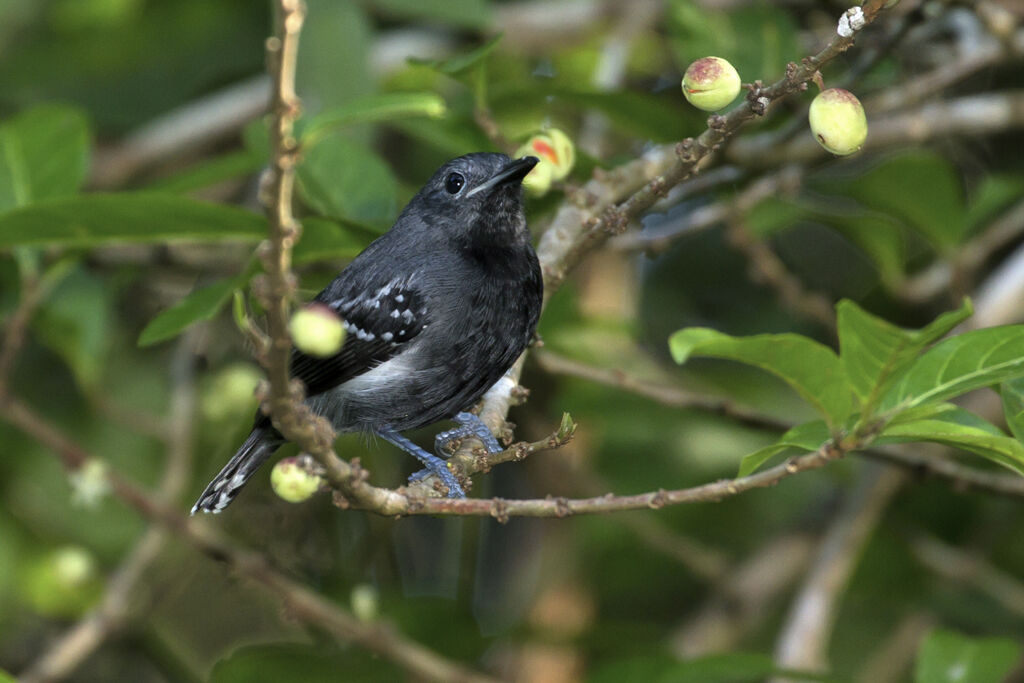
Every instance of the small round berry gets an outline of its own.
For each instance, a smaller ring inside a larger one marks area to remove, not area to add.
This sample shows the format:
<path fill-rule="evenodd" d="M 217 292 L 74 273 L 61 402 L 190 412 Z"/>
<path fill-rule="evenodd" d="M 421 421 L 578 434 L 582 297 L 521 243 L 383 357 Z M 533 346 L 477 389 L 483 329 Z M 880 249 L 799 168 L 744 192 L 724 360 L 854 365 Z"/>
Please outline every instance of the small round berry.
<path fill-rule="evenodd" d="M 682 89 L 685 97 L 694 106 L 705 111 L 717 111 L 731 103 L 740 92 L 741 84 L 740 77 L 735 68 L 727 60 L 717 57 L 711 56 L 699 59 L 689 65 L 682 81 Z"/>
<path fill-rule="evenodd" d="M 377 589 L 371 585 L 363 583 L 353 587 L 350 598 L 351 610 L 354 616 L 361 621 L 366 622 L 370 622 L 377 618 L 379 610 L 379 597 Z"/>
<path fill-rule="evenodd" d="M 300 461 L 300 457 L 288 457 L 277 462 L 271 472 L 271 486 L 276 495 L 289 503 L 299 503 L 307 500 L 320 489 L 324 482 L 322 477 L 311 472 L 310 467 L 306 466 Z"/>
<path fill-rule="evenodd" d="M 322 304 L 312 304 L 295 312 L 288 326 L 294 344 L 302 352 L 315 357 L 328 357 L 338 352 L 344 342 L 346 333 L 342 321 L 333 310 Z"/>
<path fill-rule="evenodd" d="M 212 375 L 205 378 L 201 389 L 200 410 L 204 418 L 215 423 L 238 419 L 244 415 L 252 412 L 255 405 L 255 390 L 263 375 L 257 367 L 251 363 L 237 362 L 222 368 Z"/>
<path fill-rule="evenodd" d="M 830 88 L 819 93 L 811 103 L 808 116 L 810 127 L 820 145 L 829 152 L 838 155 L 849 155 L 859 150 L 866 140 L 868 129 L 865 113 L 861 102 L 851 92 L 837 88 Z"/>
<path fill-rule="evenodd" d="M 95 559 L 91 552 L 83 547 L 70 545 L 58 548 L 29 563 L 23 578 L 22 593 L 27 602 L 40 614 L 58 617 L 74 617 L 82 614 L 97 601 L 102 592 L 103 584 Z"/>

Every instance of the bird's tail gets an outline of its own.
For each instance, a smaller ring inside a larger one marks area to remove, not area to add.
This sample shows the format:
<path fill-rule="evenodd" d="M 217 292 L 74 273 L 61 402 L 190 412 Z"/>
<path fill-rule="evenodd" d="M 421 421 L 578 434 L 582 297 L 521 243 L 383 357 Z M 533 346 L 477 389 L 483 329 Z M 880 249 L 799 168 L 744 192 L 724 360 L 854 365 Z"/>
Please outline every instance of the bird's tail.
<path fill-rule="evenodd" d="M 280 436 L 274 428 L 269 426 L 256 426 L 236 453 L 213 480 L 208 485 L 196 502 L 191 511 L 193 515 L 200 510 L 207 513 L 219 513 L 229 505 L 263 462 L 267 460 L 280 446 L 283 442 Z"/>

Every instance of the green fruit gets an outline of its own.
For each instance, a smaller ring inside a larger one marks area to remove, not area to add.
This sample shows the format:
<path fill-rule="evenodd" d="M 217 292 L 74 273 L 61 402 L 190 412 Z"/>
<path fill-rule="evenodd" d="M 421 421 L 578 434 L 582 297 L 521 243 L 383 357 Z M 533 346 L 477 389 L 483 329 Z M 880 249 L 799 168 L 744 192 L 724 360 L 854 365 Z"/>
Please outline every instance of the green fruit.
<path fill-rule="evenodd" d="M 288 457 L 277 462 L 271 472 L 271 485 L 273 490 L 279 497 L 288 502 L 295 503 L 306 501 L 316 493 L 325 482 L 322 477 L 311 472 L 308 467 L 304 467 L 299 457 Z"/>
<path fill-rule="evenodd" d="M 81 615 L 98 600 L 102 593 L 103 584 L 97 570 L 95 559 L 87 549 L 77 546 L 63 546 L 52 551 L 30 563 L 26 568 L 22 580 L 23 596 L 38 613 L 53 617 L 76 617 Z"/>
<path fill-rule="evenodd" d="M 808 116 L 810 127 L 820 145 L 829 152 L 838 155 L 849 155 L 859 150 L 866 140 L 868 129 L 866 117 L 862 104 L 852 93 L 842 89 L 833 88 L 822 91 L 811 103 Z"/>
<path fill-rule="evenodd" d="M 725 59 L 711 56 L 696 60 L 686 70 L 682 83 L 682 90 L 687 100 L 697 108 L 707 111 L 717 111 L 731 103 L 739 93 L 741 88 L 741 80 L 735 68 Z"/>
<path fill-rule="evenodd" d="M 350 599 L 352 612 L 360 621 L 367 622 L 372 621 L 377 617 L 379 610 L 379 596 L 377 590 L 371 585 L 365 583 L 356 585 L 352 590 Z"/>
<path fill-rule="evenodd" d="M 246 414 L 251 413 L 255 405 L 255 390 L 263 375 L 257 367 L 250 363 L 238 362 L 222 368 L 212 376 L 205 379 L 200 397 L 200 409 L 203 416 L 211 422 L 223 422 L 237 419 Z"/>
<path fill-rule="evenodd" d="M 298 349 L 306 354 L 318 357 L 327 357 L 333 355 L 339 351 L 344 341 L 346 333 L 342 321 L 333 310 L 321 304 L 312 304 L 294 313 L 289 324 L 289 329 L 293 342 Z"/>

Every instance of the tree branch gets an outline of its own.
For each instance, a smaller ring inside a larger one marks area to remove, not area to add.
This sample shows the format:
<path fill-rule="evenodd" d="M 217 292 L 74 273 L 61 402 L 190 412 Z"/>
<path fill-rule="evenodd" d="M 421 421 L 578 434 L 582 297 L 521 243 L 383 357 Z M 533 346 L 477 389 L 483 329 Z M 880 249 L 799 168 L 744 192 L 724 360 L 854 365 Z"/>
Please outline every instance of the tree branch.
<path fill-rule="evenodd" d="M 212 559 L 222 562 L 245 578 L 265 586 L 280 600 L 294 617 L 323 629 L 343 640 L 352 642 L 392 660 L 418 677 L 444 682 L 481 683 L 492 681 L 489 677 L 467 669 L 410 640 L 384 623 L 365 623 L 313 591 L 273 569 L 263 555 L 235 547 L 224 537 L 196 518 L 187 517 L 178 510 L 176 505 L 167 503 L 108 468 L 104 473 L 112 494 L 147 519 L 160 524 L 176 537 Z M 4 407 L 4 415 L 9 422 L 55 452 L 67 470 L 75 471 L 92 456 L 21 402 L 11 399 Z"/>
<path fill-rule="evenodd" d="M 886 506 L 904 481 L 903 473 L 890 468 L 871 467 L 863 475 L 860 482 L 838 513 L 821 544 L 818 555 L 804 585 L 796 597 L 778 638 L 775 656 L 776 664 L 784 668 L 822 670 L 827 668 L 826 652 L 838 612 L 838 605 L 863 549 L 877 525 Z"/>

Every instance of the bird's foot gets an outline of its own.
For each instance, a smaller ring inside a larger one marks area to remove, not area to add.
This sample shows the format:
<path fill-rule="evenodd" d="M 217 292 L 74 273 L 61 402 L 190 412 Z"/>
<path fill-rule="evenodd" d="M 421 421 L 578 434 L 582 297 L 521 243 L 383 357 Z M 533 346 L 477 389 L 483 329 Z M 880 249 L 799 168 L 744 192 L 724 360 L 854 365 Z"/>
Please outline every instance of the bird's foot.
<path fill-rule="evenodd" d="M 441 457 L 446 457 L 454 451 L 449 448 L 451 442 L 470 436 L 475 437 L 481 441 L 488 453 L 496 453 L 503 450 L 497 439 L 493 435 L 483 421 L 475 414 L 468 412 L 460 412 L 451 419 L 460 426 L 455 428 L 442 432 L 435 437 L 435 450 Z"/>
<path fill-rule="evenodd" d="M 444 460 L 427 452 L 389 426 L 385 426 L 375 430 L 378 435 L 418 459 L 426 468 L 416 473 L 409 478 L 410 482 L 419 481 L 432 474 L 437 476 L 447 488 L 449 498 L 465 498 L 465 493 L 457 479 Z"/>

